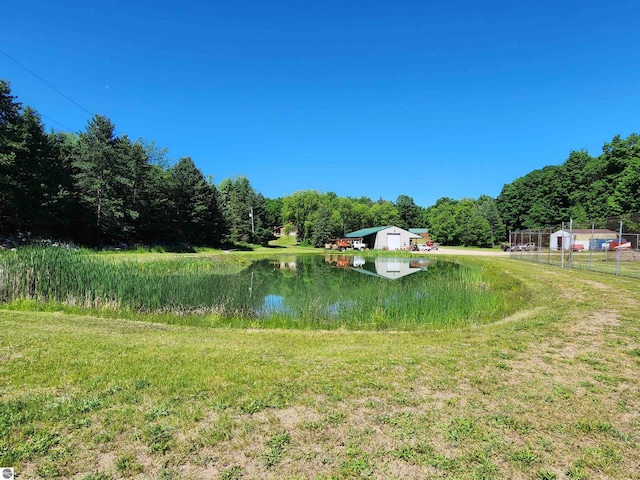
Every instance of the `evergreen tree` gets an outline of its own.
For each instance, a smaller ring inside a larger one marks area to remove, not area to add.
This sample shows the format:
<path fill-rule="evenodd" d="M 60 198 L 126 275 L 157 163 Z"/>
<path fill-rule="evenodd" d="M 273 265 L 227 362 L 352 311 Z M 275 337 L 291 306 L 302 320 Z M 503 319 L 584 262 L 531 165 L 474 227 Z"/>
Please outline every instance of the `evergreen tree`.
<path fill-rule="evenodd" d="M 0 80 L 0 231 L 9 232 L 15 231 L 19 225 L 19 209 L 18 205 L 19 199 L 19 192 L 22 186 L 19 177 L 25 175 L 18 170 L 17 153 L 25 148 L 20 138 L 19 130 L 21 104 L 16 101 L 16 97 L 11 95 L 9 84 L 3 80 Z"/>
<path fill-rule="evenodd" d="M 126 237 L 126 193 L 132 188 L 132 181 L 129 175 L 127 159 L 118 147 L 120 141 L 115 135 L 115 126 L 107 117 L 96 115 L 89 121 L 86 132 L 81 133 L 73 155 L 73 175 L 83 211 L 83 219 L 88 228 L 86 240 L 95 245 L 123 241 Z"/>
<path fill-rule="evenodd" d="M 38 113 L 29 107 L 23 109 L 21 104 L 11 95 L 8 83 L 0 79 L 0 230 L 5 232 L 30 231 L 41 234 L 46 234 L 57 229 L 56 218 L 56 209 L 61 208 L 64 197 L 65 173 L 55 154 L 54 145 L 50 136 L 44 133 L 44 127 Z"/>
<path fill-rule="evenodd" d="M 215 238 L 219 229 L 219 220 L 215 189 L 204 177 L 202 173 L 195 165 L 190 157 L 182 157 L 170 171 L 172 193 L 173 219 L 173 225 L 180 240 L 192 245 L 203 245 L 207 243 L 217 243 L 219 239 Z"/>

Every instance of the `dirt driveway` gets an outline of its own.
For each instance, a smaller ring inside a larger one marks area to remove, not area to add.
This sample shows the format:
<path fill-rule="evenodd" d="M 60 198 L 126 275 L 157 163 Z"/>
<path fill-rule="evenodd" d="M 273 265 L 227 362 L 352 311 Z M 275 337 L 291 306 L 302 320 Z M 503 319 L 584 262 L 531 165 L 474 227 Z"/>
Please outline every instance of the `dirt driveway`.
<path fill-rule="evenodd" d="M 507 257 L 509 256 L 509 252 L 493 250 L 487 249 L 488 250 L 468 249 L 452 247 L 438 247 L 438 249 L 423 253 L 432 254 L 464 255 L 483 256 L 496 256 Z"/>

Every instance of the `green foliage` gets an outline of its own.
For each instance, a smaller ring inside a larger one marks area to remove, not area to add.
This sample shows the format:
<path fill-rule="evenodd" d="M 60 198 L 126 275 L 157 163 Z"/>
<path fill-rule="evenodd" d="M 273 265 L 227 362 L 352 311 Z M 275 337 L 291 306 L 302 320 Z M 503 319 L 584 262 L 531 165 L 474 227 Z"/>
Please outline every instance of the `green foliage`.
<path fill-rule="evenodd" d="M 504 224 L 497 207 L 495 199 L 487 195 L 482 195 L 475 201 L 475 206 L 478 211 L 478 214 L 485 220 L 489 228 L 491 240 L 491 246 L 495 246 L 499 242 L 505 239 L 505 231 Z"/>
<path fill-rule="evenodd" d="M 254 243 L 265 245 L 273 238 L 273 227 L 281 224 L 281 216 L 274 209 L 281 206 L 281 201 L 269 204 L 262 195 L 254 190 L 246 177 L 241 176 L 234 179 L 226 179 L 221 182 L 218 188 L 218 199 L 226 227 L 225 240 L 230 243 Z"/>
<path fill-rule="evenodd" d="M 438 200 L 435 205 L 427 209 L 426 216 L 430 226 L 430 231 L 433 239 L 441 244 L 485 247 L 492 246 L 497 238 L 502 238 L 502 223 L 491 197 L 483 195 L 477 201 L 467 198 L 460 200 L 455 200 L 445 197 Z"/>
<path fill-rule="evenodd" d="M 394 225 L 399 223 L 399 214 L 396 206 L 392 202 L 380 199 L 371 206 L 370 210 L 371 220 L 370 224 L 373 226 L 381 226 Z"/>
<path fill-rule="evenodd" d="M 284 224 L 282 213 L 283 197 L 279 197 L 274 199 L 265 198 L 265 212 L 266 216 L 265 221 L 266 225 L 275 227 L 280 226 Z"/>
<path fill-rule="evenodd" d="M 313 235 L 312 224 L 312 215 L 318 208 L 321 202 L 321 193 L 309 190 L 307 191 L 298 191 L 289 196 L 284 198 L 282 214 L 284 221 L 294 224 L 298 233 L 298 238 L 301 242 Z"/>
<path fill-rule="evenodd" d="M 88 122 L 86 130 L 78 134 L 56 133 L 46 135 L 38 114 L 29 107 L 25 108 L 11 96 L 8 83 L 0 79 L 0 234 L 9 234 L 21 231 L 33 231 L 36 235 L 68 238 L 87 245 L 97 246 L 129 242 L 173 242 L 180 241 L 205 245 L 219 242 L 222 225 L 216 202 L 215 187 L 207 182 L 193 165 L 181 160 L 174 168 L 169 168 L 164 158 L 165 151 L 139 141 L 132 142 L 126 135 L 116 137 L 114 124 L 104 116 L 96 115 Z"/>
<path fill-rule="evenodd" d="M 173 225 L 180 240 L 189 244 L 202 245 L 211 244 L 217 241 L 221 233 L 216 190 L 214 185 L 207 182 L 201 172 L 189 157 L 183 157 L 170 169 L 171 193 L 173 213 L 172 217 Z"/>
<path fill-rule="evenodd" d="M 405 229 L 421 227 L 424 225 L 418 225 L 420 208 L 416 205 L 412 197 L 405 195 L 400 195 L 396 200 L 396 205 L 398 212 L 399 220 L 398 218 L 397 226 Z"/>
<path fill-rule="evenodd" d="M 78 191 L 80 204 L 83 210 L 83 220 L 90 227 L 89 238 L 92 244 L 112 243 L 121 239 L 119 232 L 124 230 L 126 213 L 124 193 L 131 187 L 131 179 L 127 174 L 126 158 L 119 154 L 120 141 L 115 135 L 115 125 L 106 117 L 95 115 L 89 122 L 85 133 L 81 134 L 72 155 L 73 178 Z"/>
<path fill-rule="evenodd" d="M 0 234 L 18 231 L 60 231 L 63 213 L 68 207 L 68 192 L 69 182 L 60 160 L 55 153 L 55 146 L 51 136 L 45 134 L 39 115 L 29 107 L 24 108 L 11 94 L 8 83 L 0 78 Z"/>

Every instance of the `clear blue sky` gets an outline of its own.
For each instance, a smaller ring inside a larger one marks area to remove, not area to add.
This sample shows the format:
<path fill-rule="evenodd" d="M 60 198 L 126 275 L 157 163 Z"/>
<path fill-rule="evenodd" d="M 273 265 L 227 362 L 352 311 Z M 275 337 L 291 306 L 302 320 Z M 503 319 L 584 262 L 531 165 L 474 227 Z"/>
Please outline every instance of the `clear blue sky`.
<path fill-rule="evenodd" d="M 190 156 L 205 175 L 213 175 L 216 183 L 227 177 L 246 175 L 255 189 L 272 198 L 307 189 L 395 201 L 399 194 L 409 195 L 421 206 L 430 206 L 440 197 L 498 196 L 504 184 L 545 165 L 561 164 L 572 150 L 586 149 L 595 157 L 615 134 L 627 135 L 640 130 L 640 2 L 634 0 L 442 1 L 438 0 L 218 1 L 195 0 L 142 2 L 130 1 L 25 0 L 4 2 L 0 49 L 91 112 L 109 116 L 120 134 L 146 139 L 169 149 L 170 159 Z M 0 53 L 0 76 L 10 81 L 14 95 L 40 112 L 48 129 L 83 131 L 91 116 Z"/>

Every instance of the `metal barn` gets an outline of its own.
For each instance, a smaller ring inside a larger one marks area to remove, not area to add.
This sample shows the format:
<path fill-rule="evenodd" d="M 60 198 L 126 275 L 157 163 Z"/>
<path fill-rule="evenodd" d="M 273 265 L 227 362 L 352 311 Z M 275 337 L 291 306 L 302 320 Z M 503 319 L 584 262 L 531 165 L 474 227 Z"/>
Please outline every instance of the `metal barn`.
<path fill-rule="evenodd" d="M 363 238 L 364 242 L 367 243 L 369 248 L 379 250 L 406 250 L 411 244 L 413 240 L 422 239 L 421 235 L 412 233 L 411 232 L 395 226 L 383 226 L 381 227 L 374 227 L 358 230 L 350 233 L 345 236 L 348 238 Z"/>

